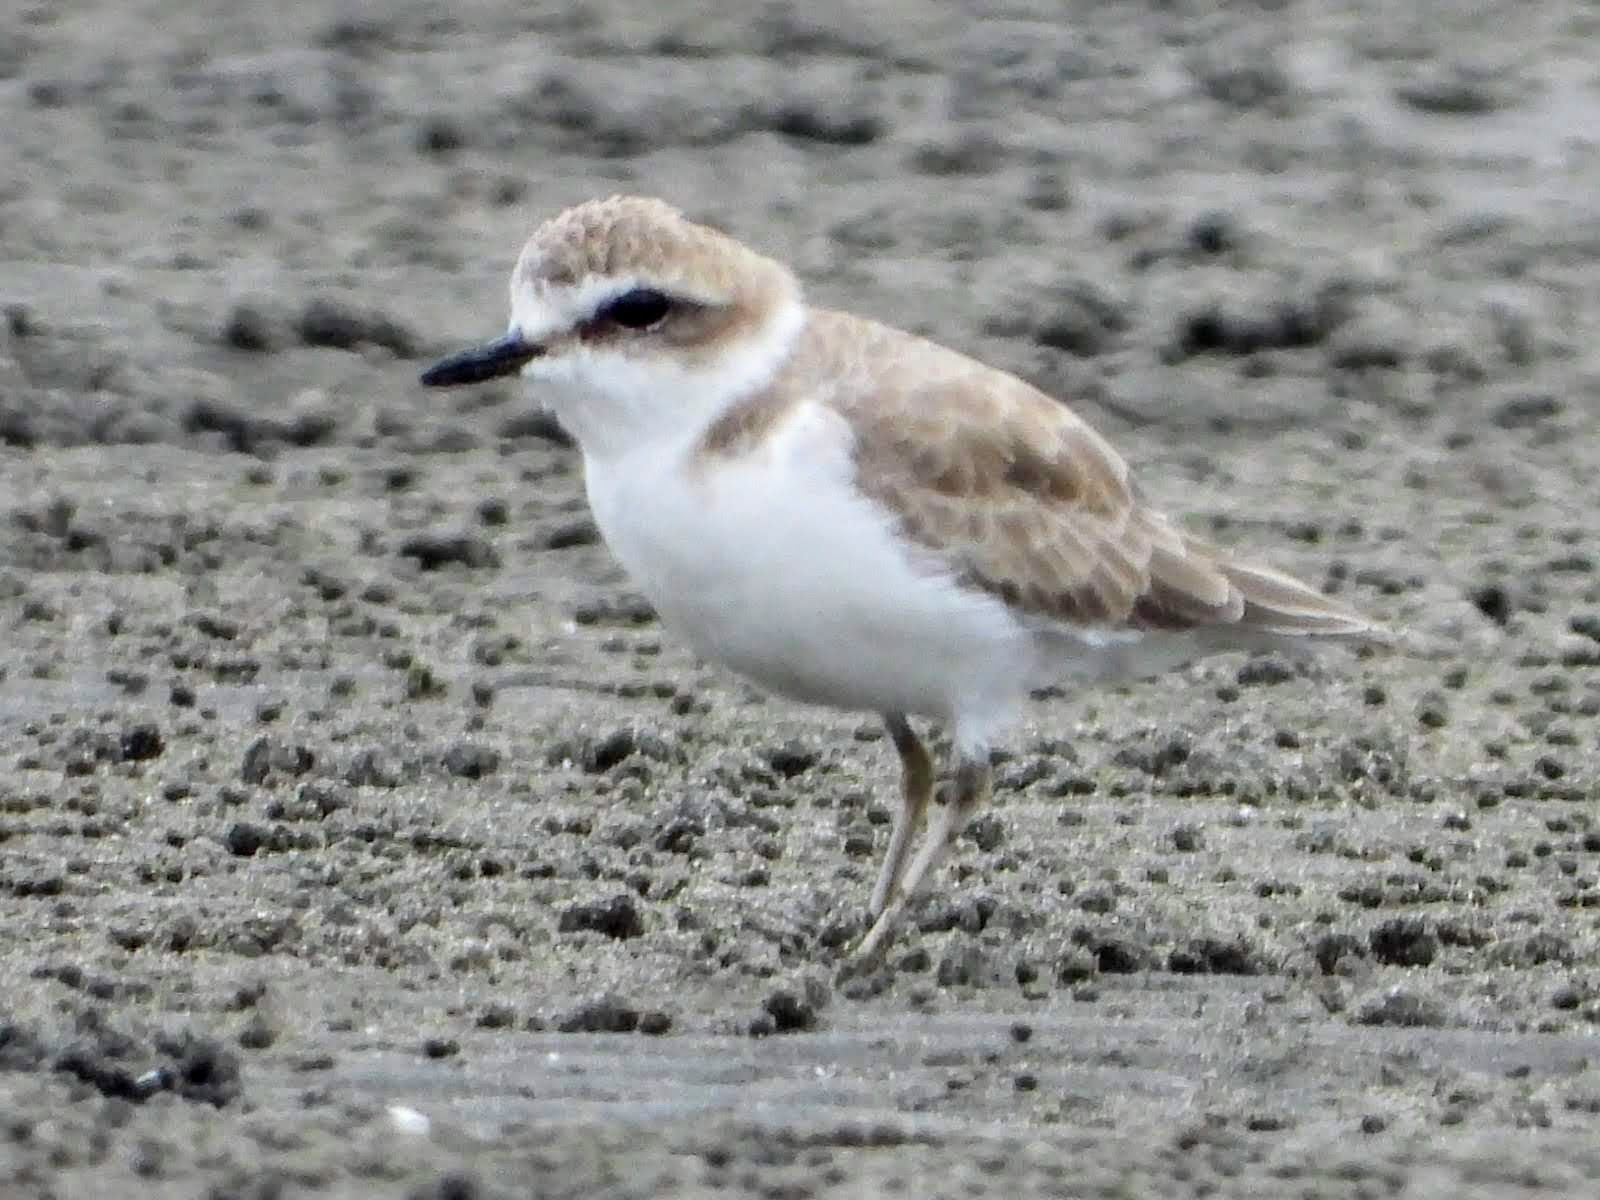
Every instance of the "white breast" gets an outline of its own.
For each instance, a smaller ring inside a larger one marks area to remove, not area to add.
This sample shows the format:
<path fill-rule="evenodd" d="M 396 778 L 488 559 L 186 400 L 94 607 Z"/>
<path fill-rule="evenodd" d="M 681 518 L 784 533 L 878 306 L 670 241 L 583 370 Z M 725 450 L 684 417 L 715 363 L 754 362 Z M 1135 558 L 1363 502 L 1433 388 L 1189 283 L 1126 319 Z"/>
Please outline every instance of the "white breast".
<path fill-rule="evenodd" d="M 853 709 L 926 715 L 972 728 L 998 722 L 1025 692 L 1036 665 L 1035 641 L 995 599 L 961 588 L 894 534 L 886 514 L 853 488 L 849 428 L 839 415 L 820 406 L 803 406 L 749 456 L 707 464 L 692 464 L 688 442 L 588 462 L 588 491 L 597 523 L 611 548 L 664 618 L 702 654 L 773 690 L 801 700 Z"/>

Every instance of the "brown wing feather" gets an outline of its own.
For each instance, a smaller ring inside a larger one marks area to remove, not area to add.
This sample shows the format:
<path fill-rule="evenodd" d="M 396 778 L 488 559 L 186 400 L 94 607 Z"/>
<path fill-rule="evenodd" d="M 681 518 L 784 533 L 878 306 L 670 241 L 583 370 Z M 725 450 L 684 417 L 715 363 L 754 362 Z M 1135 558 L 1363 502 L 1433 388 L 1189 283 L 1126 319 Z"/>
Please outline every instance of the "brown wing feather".
<path fill-rule="evenodd" d="M 1179 630 L 1233 624 L 1243 631 L 1284 636 L 1363 636 L 1379 632 L 1374 624 L 1279 571 L 1239 562 L 1177 530 L 1165 517 L 1140 499 L 1121 455 L 1068 408 L 1014 377 L 890 328 L 817 312 L 810 333 L 822 351 L 808 361 L 829 361 L 836 381 L 841 364 L 854 365 L 862 385 L 833 388 L 829 403 L 849 419 L 855 431 L 859 486 L 894 513 L 909 537 L 950 564 L 959 577 L 1032 617 L 1078 625 Z"/>

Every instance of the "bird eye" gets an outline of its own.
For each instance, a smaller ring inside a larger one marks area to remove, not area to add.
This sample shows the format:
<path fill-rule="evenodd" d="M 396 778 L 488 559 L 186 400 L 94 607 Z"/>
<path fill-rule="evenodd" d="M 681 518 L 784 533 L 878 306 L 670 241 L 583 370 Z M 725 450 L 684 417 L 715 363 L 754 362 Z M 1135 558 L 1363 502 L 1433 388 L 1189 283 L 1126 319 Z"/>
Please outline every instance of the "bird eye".
<path fill-rule="evenodd" d="M 672 300 L 666 294 L 654 289 L 641 287 L 630 290 L 605 304 L 596 315 L 600 319 L 633 330 L 647 330 L 657 325 L 665 319 L 672 307 Z"/>

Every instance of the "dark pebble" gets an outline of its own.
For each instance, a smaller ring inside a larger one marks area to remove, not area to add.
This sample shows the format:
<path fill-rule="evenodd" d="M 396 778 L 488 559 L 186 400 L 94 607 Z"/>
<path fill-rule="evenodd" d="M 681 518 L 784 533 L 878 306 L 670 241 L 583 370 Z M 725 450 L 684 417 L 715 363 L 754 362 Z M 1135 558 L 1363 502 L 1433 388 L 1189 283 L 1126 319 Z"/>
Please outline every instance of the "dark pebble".
<path fill-rule="evenodd" d="M 557 1023 L 558 1031 L 564 1033 L 632 1033 L 639 1027 L 640 1015 L 636 1008 L 618 996 L 607 994 L 586 1002 L 571 1011 Z"/>
<path fill-rule="evenodd" d="M 422 1049 L 426 1057 L 434 1059 L 440 1059 L 453 1056 L 459 1053 L 460 1049 L 459 1042 L 454 1039 L 439 1037 L 430 1037 L 424 1041 Z"/>
<path fill-rule="evenodd" d="M 363 344 L 373 344 L 387 348 L 400 358 L 411 358 L 417 354 L 416 338 L 398 323 L 383 314 L 363 311 L 341 301 L 325 298 L 314 298 L 304 308 L 298 321 L 298 334 L 306 345 L 354 351 Z"/>
<path fill-rule="evenodd" d="M 556 550 L 597 544 L 600 540 L 599 530 L 591 518 L 579 518 L 553 527 L 544 535 L 543 544 L 544 549 Z"/>
<path fill-rule="evenodd" d="M 274 776 L 299 777 L 312 769 L 316 761 L 315 753 L 303 745 L 283 742 L 267 737 L 261 737 L 249 746 L 244 756 L 240 771 L 241 781 L 249 784 L 264 785 Z"/>
<path fill-rule="evenodd" d="M 779 746 L 765 749 L 762 753 L 768 764 L 776 772 L 785 778 L 793 778 L 809 770 L 817 764 L 820 756 L 817 750 L 796 739 L 792 739 Z"/>
<path fill-rule="evenodd" d="M 763 1003 L 764 1010 L 771 1017 L 777 1032 L 787 1032 L 809 1029 L 815 1024 L 817 1014 L 815 1008 L 803 997 L 788 989 L 781 989 L 769 995 Z"/>
<path fill-rule="evenodd" d="M 643 918 L 633 897 L 626 893 L 620 893 L 608 900 L 576 903 L 563 910 L 558 919 L 558 933 L 593 931 L 618 940 L 625 940 L 640 936 L 644 931 Z"/>
<path fill-rule="evenodd" d="M 454 776 L 471 779 L 478 779 L 497 771 L 500 764 L 500 753 L 492 748 L 458 743 L 444 753 L 443 762 L 445 769 Z"/>
<path fill-rule="evenodd" d="M 120 748 L 122 759 L 130 761 L 144 761 L 159 757 L 165 749 L 165 743 L 159 730 L 154 724 L 138 724 L 123 731 L 120 742 Z"/>
<path fill-rule="evenodd" d="M 286 343 L 288 336 L 287 324 L 262 306 L 245 301 L 235 306 L 229 315 L 222 331 L 222 342 L 235 349 L 256 353 L 265 353 L 278 350 Z"/>
<path fill-rule="evenodd" d="M 456 564 L 472 569 L 494 568 L 500 565 L 499 555 L 485 539 L 469 534 L 448 534 L 431 533 L 414 535 L 403 542 L 399 551 L 401 557 L 416 558 L 423 570 L 435 570 L 447 565 Z"/>
<path fill-rule="evenodd" d="M 266 841 L 266 832 L 262 827 L 250 822 L 236 822 L 228 828 L 224 838 L 225 847 L 235 856 L 248 857 L 254 856 Z"/>

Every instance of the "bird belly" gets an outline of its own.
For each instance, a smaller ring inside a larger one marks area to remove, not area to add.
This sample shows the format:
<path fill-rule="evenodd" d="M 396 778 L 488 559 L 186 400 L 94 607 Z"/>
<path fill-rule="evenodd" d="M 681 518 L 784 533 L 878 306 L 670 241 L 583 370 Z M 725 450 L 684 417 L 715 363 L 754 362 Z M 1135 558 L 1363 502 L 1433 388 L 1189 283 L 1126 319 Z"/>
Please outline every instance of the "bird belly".
<path fill-rule="evenodd" d="M 949 721 L 1015 706 L 1028 688 L 1036 656 L 1032 638 L 995 599 L 957 585 L 948 570 L 925 560 L 894 531 L 889 517 L 855 489 L 848 476 L 816 458 L 770 455 L 685 472 L 678 462 L 655 470 L 643 464 L 590 467 L 589 489 L 596 520 L 610 547 L 668 624 L 706 658 L 721 663 L 769 690 L 806 702 L 848 709 L 915 713 Z"/>

